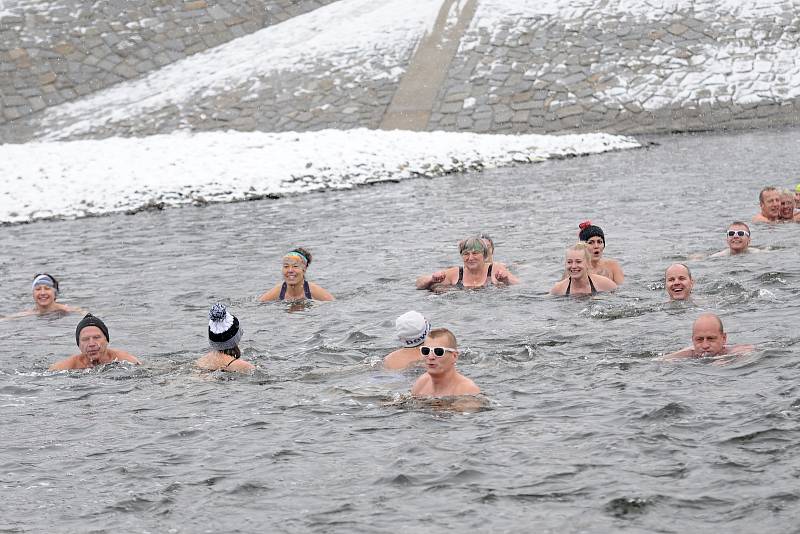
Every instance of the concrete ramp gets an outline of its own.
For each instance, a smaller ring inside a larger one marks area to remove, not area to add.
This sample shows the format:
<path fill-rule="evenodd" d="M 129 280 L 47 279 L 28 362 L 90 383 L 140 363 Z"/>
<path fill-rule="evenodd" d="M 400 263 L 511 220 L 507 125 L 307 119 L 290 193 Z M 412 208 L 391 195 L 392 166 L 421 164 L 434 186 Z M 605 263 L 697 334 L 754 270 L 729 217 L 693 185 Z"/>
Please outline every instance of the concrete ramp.
<path fill-rule="evenodd" d="M 459 46 L 464 31 L 470 23 L 476 10 L 477 0 L 444 0 L 431 33 L 423 36 L 388 108 L 379 127 L 384 130 L 401 129 L 419 131 L 427 130 L 428 123 L 439 91 L 447 76 L 449 66 Z M 449 17 L 452 10 L 456 16 L 454 19 Z"/>

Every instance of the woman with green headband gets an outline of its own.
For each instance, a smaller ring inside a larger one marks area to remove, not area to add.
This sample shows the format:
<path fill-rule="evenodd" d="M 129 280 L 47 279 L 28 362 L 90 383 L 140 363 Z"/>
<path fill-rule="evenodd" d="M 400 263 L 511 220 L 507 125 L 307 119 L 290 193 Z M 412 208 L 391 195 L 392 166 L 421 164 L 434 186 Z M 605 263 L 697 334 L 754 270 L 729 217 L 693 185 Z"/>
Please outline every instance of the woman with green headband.
<path fill-rule="evenodd" d="M 485 240 L 478 236 L 459 241 L 459 249 L 464 266 L 450 268 L 427 275 L 420 276 L 416 281 L 416 289 L 434 289 L 452 287 L 458 289 L 475 289 L 492 285 L 509 285 L 518 283 L 518 279 L 514 276 L 502 265 L 488 262 L 489 254 L 489 249 Z"/>
<path fill-rule="evenodd" d="M 280 300 L 290 301 L 309 300 L 331 301 L 335 298 L 326 290 L 318 285 L 305 279 L 305 273 L 312 260 L 311 254 L 308 250 L 299 247 L 290 251 L 283 257 L 282 272 L 284 280 L 262 295 L 258 300 L 262 302 Z"/>

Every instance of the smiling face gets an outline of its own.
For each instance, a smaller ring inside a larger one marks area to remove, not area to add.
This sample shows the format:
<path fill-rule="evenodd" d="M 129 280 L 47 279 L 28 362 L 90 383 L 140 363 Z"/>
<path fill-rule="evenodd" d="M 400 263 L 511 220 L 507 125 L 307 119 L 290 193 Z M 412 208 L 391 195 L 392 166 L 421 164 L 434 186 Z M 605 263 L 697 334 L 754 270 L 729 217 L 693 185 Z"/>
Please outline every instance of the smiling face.
<path fill-rule="evenodd" d="M 715 356 L 723 353 L 727 338 L 726 334 L 722 331 L 721 323 L 717 318 L 711 315 L 702 316 L 695 321 L 692 332 L 692 340 L 695 353 L 695 356 Z"/>
<path fill-rule="evenodd" d="M 781 195 L 780 208 L 780 215 L 781 219 L 785 219 L 789 220 L 793 218 L 795 209 L 795 201 L 794 196 L 791 192 L 787 192 Z"/>
<path fill-rule="evenodd" d="M 81 353 L 87 356 L 93 361 L 100 361 L 106 353 L 108 342 L 102 331 L 97 326 L 88 326 L 81 329 L 79 334 L 78 343 Z"/>
<path fill-rule="evenodd" d="M 37 307 L 42 308 L 46 308 L 54 303 L 56 299 L 56 293 L 55 289 L 46 285 L 40 284 L 33 287 L 33 298 Z"/>
<path fill-rule="evenodd" d="M 693 286 L 693 281 L 688 270 L 684 265 L 678 264 L 673 264 L 666 270 L 665 277 L 665 283 L 668 294 L 671 300 L 685 300 L 690 297 Z"/>
<path fill-rule="evenodd" d="M 586 242 L 593 260 L 599 260 L 602 256 L 603 251 L 605 247 L 605 244 L 603 240 L 600 236 L 594 236 L 589 239 Z"/>
<path fill-rule="evenodd" d="M 731 254 L 738 254 L 746 251 L 750 243 L 750 233 L 748 227 L 742 224 L 732 224 L 727 231 L 726 238 Z M 746 232 L 744 236 L 737 235 L 742 232 Z M 731 232 L 735 232 L 734 236 L 730 236 Z"/>
<path fill-rule="evenodd" d="M 576 279 L 588 276 L 588 271 L 589 265 L 587 259 L 587 253 L 583 250 L 577 250 L 569 249 L 566 254 L 565 267 L 567 276 Z"/>
<path fill-rule="evenodd" d="M 781 195 L 779 191 L 774 189 L 769 190 L 764 190 L 761 194 L 760 204 L 762 215 L 768 219 L 773 220 L 780 217 L 781 207 Z"/>
<path fill-rule="evenodd" d="M 283 278 L 288 285 L 295 285 L 304 283 L 305 266 L 301 260 L 294 256 L 287 256 L 283 258 L 282 269 Z"/>

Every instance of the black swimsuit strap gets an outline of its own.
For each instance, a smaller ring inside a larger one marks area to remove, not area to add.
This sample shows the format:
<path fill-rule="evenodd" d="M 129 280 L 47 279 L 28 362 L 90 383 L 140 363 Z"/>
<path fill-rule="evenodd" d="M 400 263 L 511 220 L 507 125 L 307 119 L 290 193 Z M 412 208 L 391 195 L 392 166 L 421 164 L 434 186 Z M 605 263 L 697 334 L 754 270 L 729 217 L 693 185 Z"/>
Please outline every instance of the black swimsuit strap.
<path fill-rule="evenodd" d="M 572 278 L 570 276 L 568 280 L 568 285 L 566 289 L 565 296 L 569 296 L 570 295 L 571 287 L 571 282 Z"/>
<path fill-rule="evenodd" d="M 492 270 L 493 264 L 490 263 L 488 267 L 486 280 L 485 281 L 484 286 L 488 286 L 492 284 Z"/>
<path fill-rule="evenodd" d="M 590 277 L 590 276 L 587 275 L 589 282 L 591 290 L 591 294 L 593 295 L 597 294 L 597 291 Z"/>
<path fill-rule="evenodd" d="M 287 283 L 285 282 L 283 282 L 280 293 L 279 298 L 279 300 L 284 300 L 287 289 Z"/>
<path fill-rule="evenodd" d="M 457 282 L 455 285 L 458 288 L 462 288 L 464 287 L 463 280 L 463 271 L 464 273 L 463 267 L 459 267 L 459 274 Z"/>
<path fill-rule="evenodd" d="M 308 281 L 304 280 L 304 292 L 306 299 L 307 299 L 311 300 L 312 298 L 310 287 Z"/>

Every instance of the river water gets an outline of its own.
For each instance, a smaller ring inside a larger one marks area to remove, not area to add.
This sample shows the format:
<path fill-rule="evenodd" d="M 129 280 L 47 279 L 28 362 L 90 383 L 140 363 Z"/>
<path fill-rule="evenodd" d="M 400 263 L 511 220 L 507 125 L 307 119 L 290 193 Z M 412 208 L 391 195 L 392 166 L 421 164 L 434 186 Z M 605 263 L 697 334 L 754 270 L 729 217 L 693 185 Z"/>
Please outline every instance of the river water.
<path fill-rule="evenodd" d="M 758 189 L 772 183 L 784 186 L 800 181 L 799 130 L 770 131 L 659 137 L 646 149 L 505 169 L 267 200 L 0 228 L 1 309 L 9 313 L 29 306 L 32 274 L 45 270 L 61 278 L 61 301 L 85 307 L 106 320 L 113 345 L 138 355 L 145 363 L 140 369 L 116 364 L 85 372 L 47 373 L 47 365 L 75 352 L 74 331 L 79 315 L 0 321 L 0 486 L 2 493 L 0 532 L 480 532 L 797 532 L 800 521 L 800 349 L 800 225 L 754 226 L 752 245 L 769 250 L 742 258 L 689 259 L 696 281 L 694 304 L 667 305 L 661 276 L 667 264 L 724 249 L 726 224 L 756 214 Z M 451 327 L 464 351 L 458 367 L 484 389 L 489 406 L 478 413 L 457 413 L 403 399 L 419 371 L 383 372 L 379 360 L 395 347 L 393 319 L 411 308 L 426 314 L 436 326 Z M 605 229 L 608 255 L 624 264 L 626 283 L 618 293 L 591 300 L 547 297 L 546 292 L 561 275 L 564 248 L 575 240 L 578 222 L 588 218 Z M 496 260 L 507 262 L 524 282 L 512 288 L 435 295 L 414 289 L 414 277 L 459 262 L 455 241 L 482 229 L 496 238 Z M 243 356 L 261 368 L 253 377 L 195 373 L 190 363 L 205 351 L 207 308 L 218 299 L 227 302 L 243 324 Z M 721 314 L 732 343 L 756 343 L 756 352 L 725 365 L 658 362 L 654 357 L 689 345 L 692 320 L 704 310 Z M 254 298 L 279 280 L 281 254 L 299 244 L 315 253 L 308 276 L 334 293 L 339 300 L 294 310 L 283 303 L 259 304 Z"/>

